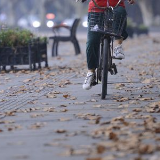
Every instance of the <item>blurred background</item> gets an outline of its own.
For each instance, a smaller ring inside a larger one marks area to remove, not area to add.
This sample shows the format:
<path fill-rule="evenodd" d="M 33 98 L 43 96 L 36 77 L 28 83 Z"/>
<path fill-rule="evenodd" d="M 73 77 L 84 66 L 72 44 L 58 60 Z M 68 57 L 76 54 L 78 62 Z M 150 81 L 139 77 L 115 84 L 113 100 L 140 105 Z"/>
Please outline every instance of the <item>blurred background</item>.
<path fill-rule="evenodd" d="M 74 19 L 74 18 L 81 17 L 81 23 L 78 28 L 84 31 L 87 26 L 87 12 L 88 2 L 82 4 L 80 3 L 76 3 L 75 0 L 6 0 L 0 0 L 0 24 L 2 29 L 6 27 L 11 28 L 15 27 L 28 29 L 32 30 L 36 29 L 39 32 L 50 32 L 52 27 L 57 24 L 63 23 L 71 25 Z M 159 30 L 160 26 L 160 10 L 159 8 L 160 4 L 160 0 L 136 0 L 136 5 L 129 5 L 126 1 L 126 8 L 128 12 L 128 30 L 132 32 L 134 31 L 138 33 L 140 30 L 147 34 L 148 31 Z M 132 33 L 129 34 L 132 36 Z"/>

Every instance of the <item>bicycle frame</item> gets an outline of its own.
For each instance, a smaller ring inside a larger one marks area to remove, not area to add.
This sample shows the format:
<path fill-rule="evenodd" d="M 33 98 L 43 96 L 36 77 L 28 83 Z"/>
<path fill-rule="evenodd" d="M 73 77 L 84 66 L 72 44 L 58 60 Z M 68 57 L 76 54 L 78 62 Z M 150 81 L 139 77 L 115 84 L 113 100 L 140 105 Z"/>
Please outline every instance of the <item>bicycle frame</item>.
<path fill-rule="evenodd" d="M 108 76 L 108 72 L 110 72 L 112 76 L 113 75 L 114 75 L 118 73 L 117 71 L 117 67 L 116 66 L 114 62 L 113 64 L 113 37 L 112 37 L 108 35 L 104 35 L 101 39 L 100 48 L 99 61 L 99 65 L 97 69 L 96 85 L 97 84 L 98 84 L 100 80 L 102 83 L 102 90 L 101 99 L 105 99 L 105 98 L 107 94 Z"/>
<path fill-rule="evenodd" d="M 107 39 L 109 42 L 109 53 L 108 58 L 109 56 L 108 60 L 109 58 L 108 65 L 109 71 L 111 75 L 114 75 L 118 73 L 117 70 L 115 63 L 113 63 L 113 59 L 115 59 L 113 56 L 113 40 L 114 42 L 113 37 L 106 35 L 104 35 L 101 39 L 100 47 L 100 51 L 99 56 L 100 54 L 99 59 L 99 64 L 100 64 L 100 58 L 102 57 L 104 44 L 104 39 Z M 97 83 L 98 85 L 98 80 L 102 81 L 101 80 L 101 78 L 97 77 Z M 99 65 L 98 69 L 99 70 L 101 70 L 101 68 L 102 70 L 101 65 Z"/>

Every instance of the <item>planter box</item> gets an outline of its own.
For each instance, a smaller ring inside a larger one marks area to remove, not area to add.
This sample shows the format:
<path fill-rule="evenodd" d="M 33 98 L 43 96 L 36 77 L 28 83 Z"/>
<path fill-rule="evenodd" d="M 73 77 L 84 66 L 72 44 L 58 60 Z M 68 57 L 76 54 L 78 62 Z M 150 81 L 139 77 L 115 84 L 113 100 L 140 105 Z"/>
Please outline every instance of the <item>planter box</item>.
<path fill-rule="evenodd" d="M 4 70 L 6 67 L 7 66 L 11 66 L 12 70 L 13 69 L 15 65 L 29 65 L 29 69 L 31 70 L 36 69 L 36 63 L 38 63 L 38 68 L 41 68 L 41 62 L 45 62 L 45 67 L 48 67 L 47 52 L 47 43 L 46 41 L 42 42 L 38 39 L 37 40 L 31 43 L 30 43 L 26 46 L 13 48 L 7 47 L 0 48 L 0 68 L 1 66 Z"/>
<path fill-rule="evenodd" d="M 41 62 L 45 62 L 45 67 L 48 67 L 48 63 L 47 52 L 47 41 L 46 40 L 43 42 L 42 42 L 38 40 L 36 44 L 33 46 L 37 49 L 34 49 L 36 54 L 35 55 L 34 60 L 35 64 L 38 63 L 38 68 L 41 68 Z M 32 52 L 32 47 L 31 50 Z"/>
<path fill-rule="evenodd" d="M 127 29 L 126 29 L 129 37 L 132 38 L 133 38 L 134 32 L 134 28 L 130 26 L 127 26 Z"/>
<path fill-rule="evenodd" d="M 145 34 L 148 35 L 149 31 L 147 28 L 137 28 L 136 31 L 137 35 Z"/>

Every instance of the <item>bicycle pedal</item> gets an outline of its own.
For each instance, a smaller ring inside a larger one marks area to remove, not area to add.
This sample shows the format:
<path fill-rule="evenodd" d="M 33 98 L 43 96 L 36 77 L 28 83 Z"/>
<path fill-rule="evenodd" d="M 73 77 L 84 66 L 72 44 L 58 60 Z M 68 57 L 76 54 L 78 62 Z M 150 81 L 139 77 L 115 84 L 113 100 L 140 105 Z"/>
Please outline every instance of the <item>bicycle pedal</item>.
<path fill-rule="evenodd" d="M 97 82 L 93 82 L 92 85 L 93 86 L 97 85 L 98 83 Z"/>
<path fill-rule="evenodd" d="M 122 60 L 122 58 L 117 58 L 114 56 L 112 56 L 112 59 Z"/>
<path fill-rule="evenodd" d="M 115 70 L 113 74 L 116 75 L 117 73 Z"/>
<path fill-rule="evenodd" d="M 112 76 L 114 73 L 114 72 L 111 68 L 109 71 Z"/>
<path fill-rule="evenodd" d="M 112 65 L 112 74 L 116 75 L 118 73 L 117 68 L 114 62 Z"/>

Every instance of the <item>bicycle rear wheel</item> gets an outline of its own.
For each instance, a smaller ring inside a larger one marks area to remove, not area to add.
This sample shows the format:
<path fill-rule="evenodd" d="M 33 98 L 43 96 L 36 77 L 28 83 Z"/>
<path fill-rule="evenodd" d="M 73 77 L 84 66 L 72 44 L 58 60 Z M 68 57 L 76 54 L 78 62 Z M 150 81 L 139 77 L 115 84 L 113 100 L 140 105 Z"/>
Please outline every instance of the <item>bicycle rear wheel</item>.
<path fill-rule="evenodd" d="M 104 39 L 103 51 L 102 56 L 102 90 L 101 99 L 105 99 L 105 98 L 107 94 L 107 87 L 108 79 L 109 63 L 109 56 L 110 48 L 109 41 L 108 39 Z"/>

